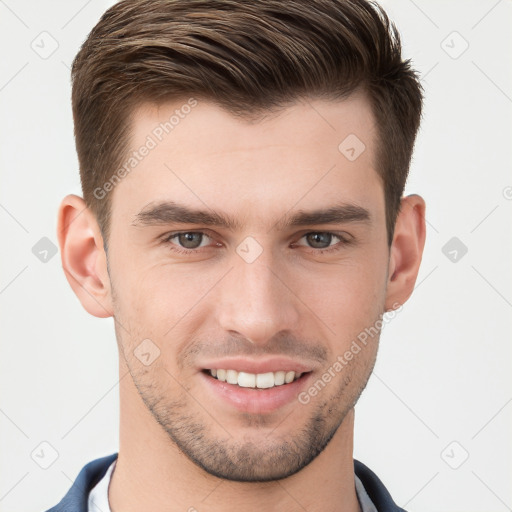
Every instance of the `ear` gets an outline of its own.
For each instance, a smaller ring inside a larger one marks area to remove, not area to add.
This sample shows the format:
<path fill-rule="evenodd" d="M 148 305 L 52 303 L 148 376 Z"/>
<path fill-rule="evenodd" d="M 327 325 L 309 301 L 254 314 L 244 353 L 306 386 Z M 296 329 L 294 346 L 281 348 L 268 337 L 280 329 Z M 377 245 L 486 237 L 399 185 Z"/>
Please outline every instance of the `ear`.
<path fill-rule="evenodd" d="M 72 194 L 64 198 L 59 206 L 57 233 L 60 249 L 63 270 L 70 285 L 76 295 L 87 312 L 96 317 L 103 318 L 113 316 L 110 280 L 107 269 L 107 260 L 103 244 L 103 238 L 95 217 L 87 207 L 83 198 Z"/>
<path fill-rule="evenodd" d="M 426 205 L 424 199 L 418 195 L 414 194 L 402 198 L 400 211 L 397 217 L 390 253 L 385 311 L 390 311 L 405 303 L 413 292 L 421 261 L 426 237 L 425 214 Z"/>

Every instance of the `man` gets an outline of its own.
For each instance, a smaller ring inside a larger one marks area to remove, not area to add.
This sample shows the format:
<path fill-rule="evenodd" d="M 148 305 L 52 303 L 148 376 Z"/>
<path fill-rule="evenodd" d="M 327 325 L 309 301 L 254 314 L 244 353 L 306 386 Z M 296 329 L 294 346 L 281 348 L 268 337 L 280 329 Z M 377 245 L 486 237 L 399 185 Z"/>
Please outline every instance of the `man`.
<path fill-rule="evenodd" d="M 400 308 L 413 292 L 425 241 L 425 203 L 419 195 L 402 196 L 421 115 L 422 93 L 416 74 L 402 58 L 398 33 L 380 8 L 363 0 L 260 0 L 252 2 L 229 0 L 124 0 L 108 10 L 90 34 L 73 63 L 73 115 L 84 199 L 73 194 L 64 198 L 59 211 L 58 230 L 64 273 L 86 311 L 97 317 L 113 316 L 120 358 L 120 452 L 87 464 L 55 511 L 204 511 L 231 510 L 400 511 L 377 476 L 353 457 L 354 407 L 374 367 L 383 313 Z"/>

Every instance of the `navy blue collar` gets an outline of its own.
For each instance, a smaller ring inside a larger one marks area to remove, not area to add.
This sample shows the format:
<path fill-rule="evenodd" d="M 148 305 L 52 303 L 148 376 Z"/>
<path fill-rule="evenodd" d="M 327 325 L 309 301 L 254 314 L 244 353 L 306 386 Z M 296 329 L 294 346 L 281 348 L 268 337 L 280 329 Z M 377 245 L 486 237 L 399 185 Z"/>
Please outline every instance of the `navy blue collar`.
<path fill-rule="evenodd" d="M 118 453 L 114 454 L 92 461 L 83 467 L 74 483 L 62 500 L 57 504 L 46 512 L 88 512 L 88 497 L 91 490 L 101 479 L 105 474 L 110 465 L 116 460 Z M 402 508 L 398 507 L 394 502 L 391 496 L 379 478 L 367 467 L 361 462 L 354 460 L 354 467 L 355 473 L 362 482 L 367 493 L 379 512 L 405 512 Z"/>

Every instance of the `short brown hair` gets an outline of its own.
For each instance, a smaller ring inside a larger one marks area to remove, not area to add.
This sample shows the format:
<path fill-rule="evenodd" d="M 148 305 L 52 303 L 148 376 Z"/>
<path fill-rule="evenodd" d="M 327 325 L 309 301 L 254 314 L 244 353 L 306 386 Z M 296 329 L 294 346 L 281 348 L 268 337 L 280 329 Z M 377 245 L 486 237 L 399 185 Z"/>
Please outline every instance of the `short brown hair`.
<path fill-rule="evenodd" d="M 111 202 L 109 197 L 98 199 L 93 191 L 105 183 L 125 158 L 129 143 L 131 114 L 138 105 L 148 101 L 157 103 L 188 96 L 213 101 L 233 114 L 250 117 L 262 112 L 282 107 L 302 97 L 341 99 L 358 90 L 364 91 L 370 102 L 379 132 L 375 160 L 384 188 L 388 245 L 392 242 L 396 218 L 408 174 L 415 138 L 420 123 L 422 104 L 422 89 L 416 73 L 401 56 L 401 44 L 397 29 L 377 3 L 362 0 L 124 0 L 109 8 L 90 33 L 73 62 L 72 71 L 72 102 L 76 142 L 84 200 L 96 217 L 107 247 Z"/>

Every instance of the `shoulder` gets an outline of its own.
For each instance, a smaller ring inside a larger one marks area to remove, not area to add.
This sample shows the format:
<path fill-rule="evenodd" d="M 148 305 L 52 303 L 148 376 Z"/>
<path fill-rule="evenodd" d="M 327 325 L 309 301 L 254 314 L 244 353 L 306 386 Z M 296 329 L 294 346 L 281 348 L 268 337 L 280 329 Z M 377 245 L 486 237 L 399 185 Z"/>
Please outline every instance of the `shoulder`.
<path fill-rule="evenodd" d="M 400 508 L 393 500 L 389 492 L 376 474 L 360 461 L 354 459 L 354 467 L 355 473 L 362 483 L 365 489 L 365 490 L 379 512 L 405 512 L 404 509 Z"/>
<path fill-rule="evenodd" d="M 78 475 L 71 487 L 63 498 L 58 504 L 46 512 L 87 512 L 88 502 L 88 496 L 90 491 L 101 479 L 105 474 L 109 467 L 119 454 L 115 453 L 108 456 L 93 460 L 84 466 Z"/>

